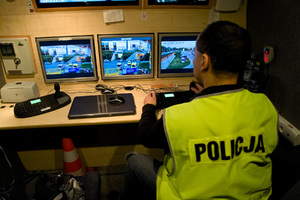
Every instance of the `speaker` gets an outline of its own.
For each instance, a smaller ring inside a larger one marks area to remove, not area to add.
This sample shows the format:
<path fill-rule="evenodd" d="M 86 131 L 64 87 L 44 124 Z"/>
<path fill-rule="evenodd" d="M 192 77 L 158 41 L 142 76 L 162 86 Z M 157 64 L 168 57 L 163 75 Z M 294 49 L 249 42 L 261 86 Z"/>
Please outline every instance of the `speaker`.
<path fill-rule="evenodd" d="M 240 6 L 241 6 L 243 1 L 241 0 L 216 0 L 215 10 L 218 11 L 229 12 L 233 12 L 239 10 Z"/>

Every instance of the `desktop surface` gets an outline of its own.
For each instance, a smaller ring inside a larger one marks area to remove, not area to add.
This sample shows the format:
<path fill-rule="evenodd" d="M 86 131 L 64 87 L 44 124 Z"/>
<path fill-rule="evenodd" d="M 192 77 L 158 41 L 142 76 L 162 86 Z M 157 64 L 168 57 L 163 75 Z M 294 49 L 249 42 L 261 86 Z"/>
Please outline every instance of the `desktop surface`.
<path fill-rule="evenodd" d="M 99 117 L 92 118 L 74 119 L 71 120 L 67 117 L 71 107 L 71 104 L 70 104 L 57 110 L 40 115 L 35 116 L 27 118 L 16 118 L 14 115 L 14 108 L 15 104 L 11 103 L 0 103 L 0 130 L 17 129 L 45 128 L 54 127 L 77 126 L 99 125 L 104 124 L 132 123 L 135 123 L 139 121 L 141 114 L 141 109 L 143 105 L 143 100 L 145 96 L 145 93 L 140 91 L 132 91 L 137 109 L 135 114 L 123 116 L 119 116 Z M 75 97 L 81 95 L 75 94 L 69 94 L 73 102 Z M 48 93 L 41 93 L 42 95 L 46 95 Z"/>
<path fill-rule="evenodd" d="M 136 108 L 136 113 L 128 115 L 120 116 L 95 117 L 91 118 L 69 119 L 68 116 L 72 103 L 71 103 L 61 108 L 54 111 L 39 115 L 31 117 L 25 118 L 16 118 L 14 114 L 14 103 L 4 103 L 0 102 L 0 130 L 21 129 L 49 128 L 54 127 L 86 126 L 97 125 L 116 124 L 131 123 L 135 123 L 139 122 L 142 112 L 142 108 L 144 105 L 144 100 L 147 94 L 142 90 L 133 89 L 130 92 L 133 95 Z M 86 96 L 101 95 L 101 91 L 95 91 L 95 84 L 91 85 L 85 84 L 76 85 L 76 90 L 73 84 L 61 84 L 61 91 L 67 93 L 71 98 L 72 102 L 76 97 L 81 96 Z M 54 93 L 53 88 L 53 84 L 43 88 L 40 87 L 40 96 L 48 95 L 49 94 Z M 181 82 L 180 87 L 176 90 L 187 90 L 189 85 L 183 85 L 189 81 L 185 81 Z M 117 90 L 117 94 L 129 93 L 126 89 Z M 142 84 L 143 88 L 149 88 L 149 84 Z M 172 87 L 171 91 L 175 89 Z"/>

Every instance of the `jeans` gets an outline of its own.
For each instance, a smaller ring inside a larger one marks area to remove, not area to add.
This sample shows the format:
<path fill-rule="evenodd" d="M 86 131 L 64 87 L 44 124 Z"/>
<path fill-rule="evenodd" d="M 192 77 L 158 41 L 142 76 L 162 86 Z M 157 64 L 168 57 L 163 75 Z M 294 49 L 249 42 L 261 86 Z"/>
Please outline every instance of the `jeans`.
<path fill-rule="evenodd" d="M 160 167 L 163 163 L 146 155 L 137 154 L 133 154 L 128 158 L 127 165 L 124 172 L 125 178 L 123 189 L 121 193 L 121 200 L 156 200 L 156 184 L 157 174 Z"/>

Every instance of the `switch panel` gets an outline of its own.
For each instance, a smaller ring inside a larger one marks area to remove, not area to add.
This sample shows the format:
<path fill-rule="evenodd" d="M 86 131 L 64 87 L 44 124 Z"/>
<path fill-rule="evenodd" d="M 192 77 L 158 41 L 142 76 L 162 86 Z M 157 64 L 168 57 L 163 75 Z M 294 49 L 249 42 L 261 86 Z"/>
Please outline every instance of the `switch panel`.
<path fill-rule="evenodd" d="M 13 43 L 0 43 L 0 51 L 3 56 L 15 56 L 14 48 L 13 47 Z"/>
<path fill-rule="evenodd" d="M 34 64 L 29 39 L 25 37 L 21 37 L 23 38 L 0 38 L 0 52 L 1 58 L 3 61 L 4 68 L 7 75 L 29 74 L 34 74 L 35 72 Z"/>

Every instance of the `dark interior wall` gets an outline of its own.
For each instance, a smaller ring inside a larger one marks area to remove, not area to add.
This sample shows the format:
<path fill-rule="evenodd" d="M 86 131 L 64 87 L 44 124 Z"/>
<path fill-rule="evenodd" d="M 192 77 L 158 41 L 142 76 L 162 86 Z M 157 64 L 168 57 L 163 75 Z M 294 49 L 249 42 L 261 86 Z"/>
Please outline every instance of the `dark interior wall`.
<path fill-rule="evenodd" d="M 299 26 L 300 18 L 300 0 L 248 0 L 247 11 L 247 28 L 251 36 L 253 49 L 254 53 L 259 54 L 262 60 L 263 54 L 263 47 L 267 45 L 273 46 L 275 51 L 275 56 L 273 62 L 265 66 L 269 74 L 269 80 L 265 92 L 278 110 L 280 114 L 300 130 L 300 65 L 300 30 Z M 279 145 L 272 154 L 273 168 L 272 182 L 273 184 L 273 193 L 270 199 L 281 200 L 284 195 L 288 195 L 288 191 L 300 180 L 300 146 L 294 147 L 284 138 L 280 134 Z M 292 199 L 300 199 L 292 191 Z"/>
<path fill-rule="evenodd" d="M 275 56 L 273 61 L 267 67 L 270 77 L 266 91 L 266 93 L 282 116 L 299 129 L 300 129 L 300 46 L 300 0 L 249 0 L 247 8 L 247 28 L 250 33 L 254 52 L 263 55 L 263 46 L 268 45 L 273 46 L 275 51 Z"/>

